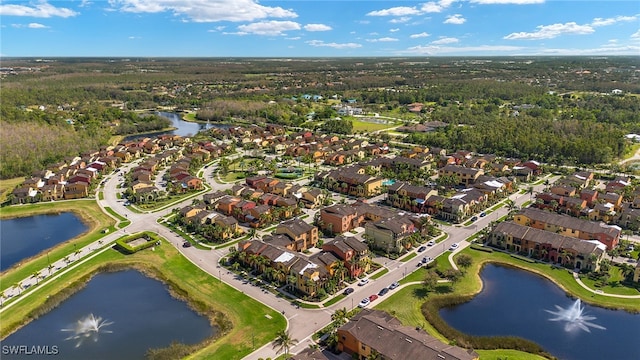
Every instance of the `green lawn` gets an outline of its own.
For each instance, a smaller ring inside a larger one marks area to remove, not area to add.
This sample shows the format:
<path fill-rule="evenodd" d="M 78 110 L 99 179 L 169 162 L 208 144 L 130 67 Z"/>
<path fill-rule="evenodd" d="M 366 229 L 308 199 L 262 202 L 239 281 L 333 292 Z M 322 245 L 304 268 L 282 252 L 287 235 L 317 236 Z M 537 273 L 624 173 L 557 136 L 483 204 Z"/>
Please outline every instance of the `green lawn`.
<path fill-rule="evenodd" d="M 369 132 L 381 130 L 393 127 L 399 125 L 391 120 L 387 120 L 390 123 L 377 123 L 366 121 L 364 121 L 359 118 L 348 118 L 352 120 L 353 126 L 353 132 Z M 385 120 L 387 119 L 379 119 L 381 120 Z"/>
<path fill-rule="evenodd" d="M 340 294 L 331 299 L 323 304 L 324 307 L 328 307 L 340 301 L 346 297 L 346 295 L 342 294 Z"/>
<path fill-rule="evenodd" d="M 390 269 L 384 268 L 383 269 L 379 271 L 370 277 L 370 279 L 374 280 L 379 278 L 388 273 Z"/>
<path fill-rule="evenodd" d="M 520 351 L 516 350 L 504 349 L 498 350 L 475 350 L 480 356 L 480 360 L 546 360 L 546 358 L 541 356 Z"/>
<path fill-rule="evenodd" d="M 246 172 L 242 171 L 230 171 L 225 175 L 220 178 L 225 182 L 234 182 L 238 180 L 246 178 Z"/>
<path fill-rule="evenodd" d="M 624 286 L 619 283 L 624 279 L 623 274 L 620 267 L 616 266 L 611 266 L 609 273 L 610 274 L 610 278 L 607 286 L 602 287 L 595 285 L 599 282 L 584 276 L 580 277 L 583 283 L 592 289 L 597 290 L 601 290 L 605 293 L 609 294 L 630 295 L 640 295 L 640 291 L 637 289 Z"/>
<path fill-rule="evenodd" d="M 417 253 L 413 252 L 399 259 L 399 261 L 404 262 L 406 262 L 416 257 L 417 255 Z"/>

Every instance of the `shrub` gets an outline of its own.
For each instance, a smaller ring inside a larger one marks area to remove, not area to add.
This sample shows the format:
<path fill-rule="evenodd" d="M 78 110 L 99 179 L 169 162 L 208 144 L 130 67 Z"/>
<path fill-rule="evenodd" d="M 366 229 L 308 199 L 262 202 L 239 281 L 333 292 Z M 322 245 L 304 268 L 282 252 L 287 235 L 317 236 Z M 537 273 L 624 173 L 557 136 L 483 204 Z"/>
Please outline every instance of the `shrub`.
<path fill-rule="evenodd" d="M 490 253 L 494 252 L 493 251 L 493 249 L 486 247 L 481 246 L 474 244 L 473 243 L 470 247 L 471 249 L 485 252 Z"/>

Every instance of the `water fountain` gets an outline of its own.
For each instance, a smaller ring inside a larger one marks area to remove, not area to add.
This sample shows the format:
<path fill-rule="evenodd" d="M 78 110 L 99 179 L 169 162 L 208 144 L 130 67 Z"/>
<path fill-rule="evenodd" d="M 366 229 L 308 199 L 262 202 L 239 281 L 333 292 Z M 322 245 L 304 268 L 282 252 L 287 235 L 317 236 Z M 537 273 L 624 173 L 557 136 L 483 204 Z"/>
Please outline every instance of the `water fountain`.
<path fill-rule="evenodd" d="M 61 329 L 61 331 L 68 332 L 72 332 L 72 334 L 64 340 L 76 340 L 77 342 L 75 346 L 76 348 L 81 346 L 84 341 L 90 339 L 96 342 L 98 339 L 98 334 L 103 333 L 112 333 L 112 331 L 102 329 L 114 323 L 102 319 L 101 317 L 97 317 L 90 313 L 89 315 L 77 321 L 76 325 L 72 328 Z"/>
<path fill-rule="evenodd" d="M 558 311 L 544 310 L 556 316 L 548 320 L 551 321 L 565 321 L 566 323 L 564 329 L 568 332 L 578 329 L 580 329 L 590 333 L 590 328 L 593 328 L 605 330 L 605 327 L 592 323 L 591 320 L 597 319 L 593 316 L 583 314 L 584 308 L 582 307 L 581 300 L 577 299 L 571 306 L 565 309 L 557 305 L 555 305 Z"/>

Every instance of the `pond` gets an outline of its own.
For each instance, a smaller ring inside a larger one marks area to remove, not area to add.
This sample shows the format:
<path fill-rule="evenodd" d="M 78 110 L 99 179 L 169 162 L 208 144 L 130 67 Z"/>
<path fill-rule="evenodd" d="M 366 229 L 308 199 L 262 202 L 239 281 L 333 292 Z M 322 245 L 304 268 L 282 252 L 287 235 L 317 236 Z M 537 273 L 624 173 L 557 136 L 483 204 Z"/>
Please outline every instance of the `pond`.
<path fill-rule="evenodd" d="M 187 137 L 193 136 L 200 131 L 212 128 L 228 128 L 232 125 L 215 123 L 193 122 L 186 121 L 182 119 L 181 114 L 166 112 L 158 112 L 157 115 L 167 118 L 173 123 L 170 125 L 176 129 L 169 131 L 146 134 L 133 135 L 125 137 L 126 141 L 145 137 L 156 136 L 167 134 L 172 134 Z"/>
<path fill-rule="evenodd" d="M 1 220 L 0 224 L 2 241 L 0 241 L 0 271 L 3 271 L 22 261 L 79 235 L 88 230 L 88 227 L 74 213 L 68 212 L 63 213 L 39 215 Z"/>
<path fill-rule="evenodd" d="M 48 350 L 50 355 L 42 355 L 41 358 L 50 358 L 54 351 L 60 359 L 143 359 L 148 348 L 159 348 L 168 346 L 173 342 L 192 344 L 198 343 L 213 335 L 216 329 L 211 326 L 207 318 L 199 315 L 189 308 L 187 304 L 172 297 L 165 285 L 134 270 L 127 270 L 113 273 L 100 273 L 90 280 L 86 287 L 62 303 L 55 309 L 27 325 L 2 341 L 3 350 L 2 359 L 12 359 L 25 358 L 24 353 L 20 355 L 7 355 L 8 349 L 18 349 L 12 346 L 26 345 L 29 349 L 33 346 L 39 346 L 44 350 Z M 31 355 L 29 359 L 37 359 L 39 356 Z"/>
<path fill-rule="evenodd" d="M 638 339 L 640 332 L 640 314 L 633 314 L 622 311 L 610 310 L 578 302 L 574 299 L 567 297 L 561 289 L 548 280 L 526 271 L 491 264 L 485 266 L 481 273 L 484 289 L 471 301 L 456 307 L 441 310 L 439 315 L 453 327 L 468 334 L 483 336 L 511 335 L 521 337 L 538 343 L 549 352 L 560 359 L 573 360 L 597 360 L 601 359 L 634 360 L 640 359 L 640 350 Z"/>

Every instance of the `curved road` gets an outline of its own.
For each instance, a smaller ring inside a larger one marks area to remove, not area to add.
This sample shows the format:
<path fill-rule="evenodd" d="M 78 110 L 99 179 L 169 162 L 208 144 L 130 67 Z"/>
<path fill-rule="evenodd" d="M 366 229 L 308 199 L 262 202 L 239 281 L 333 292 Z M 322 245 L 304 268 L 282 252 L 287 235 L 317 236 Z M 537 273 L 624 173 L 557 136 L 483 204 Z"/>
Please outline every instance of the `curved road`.
<path fill-rule="evenodd" d="M 124 204 L 123 200 L 117 199 L 118 185 L 121 181 L 120 173 L 125 173 L 137 164 L 131 163 L 125 165 L 119 174 L 109 175 L 104 187 L 105 198 L 97 202 L 102 208 L 107 207 L 131 220 L 131 224 L 124 229 L 109 234 L 98 241 L 79 250 L 77 255 L 72 255 L 70 264 L 60 260 L 53 264 L 51 275 L 46 268 L 40 273 L 48 276 L 41 282 L 46 282 L 85 261 L 89 255 L 94 256 L 99 252 L 111 248 L 106 246 L 125 234 L 148 230 L 156 232 L 165 238 L 187 258 L 209 274 L 266 305 L 284 314 L 288 321 L 288 326 L 291 336 L 300 342 L 290 350 L 295 354 L 313 343 L 311 335 L 331 322 L 331 315 L 336 309 L 345 307 L 350 309 L 356 306 L 362 298 L 375 294 L 392 283 L 401 279 L 419 267 L 422 256 L 418 256 L 404 263 L 390 260 L 384 263 L 389 272 L 377 280 L 371 280 L 366 286 L 352 286 L 355 292 L 330 307 L 315 309 L 296 308 L 288 301 L 258 287 L 250 284 L 219 266 L 220 259 L 228 253 L 228 248 L 216 250 L 200 250 L 194 247 L 185 248 L 181 246 L 183 239 L 163 226 L 157 223 L 158 219 L 170 213 L 173 208 L 185 206 L 192 203 L 193 198 L 168 206 L 162 210 L 151 213 L 138 213 L 130 211 Z M 442 226 L 448 237 L 440 243 L 429 248 L 420 255 L 435 258 L 446 252 L 453 243 L 459 243 L 464 247 L 464 240 L 508 212 L 507 208 L 503 206 L 467 226 Z M 203 176 L 213 191 L 229 189 L 233 184 L 219 183 L 214 175 L 216 165 L 206 168 Z M 249 355 L 244 359 L 274 358 L 278 356 L 269 342 Z M 529 199 L 528 195 L 517 192 L 508 197 L 520 206 Z M 16 303 L 37 291 L 36 288 L 2 308 L 0 314 Z M 22 282 L 27 288 L 37 285 L 38 280 L 31 277 Z M 9 297 L 14 296 L 18 289 L 10 289 L 4 292 Z M 540 191 L 544 184 L 534 186 L 534 191 Z M 75 259 L 81 259 L 76 264 Z M 377 301 L 384 301 L 383 297 Z"/>

